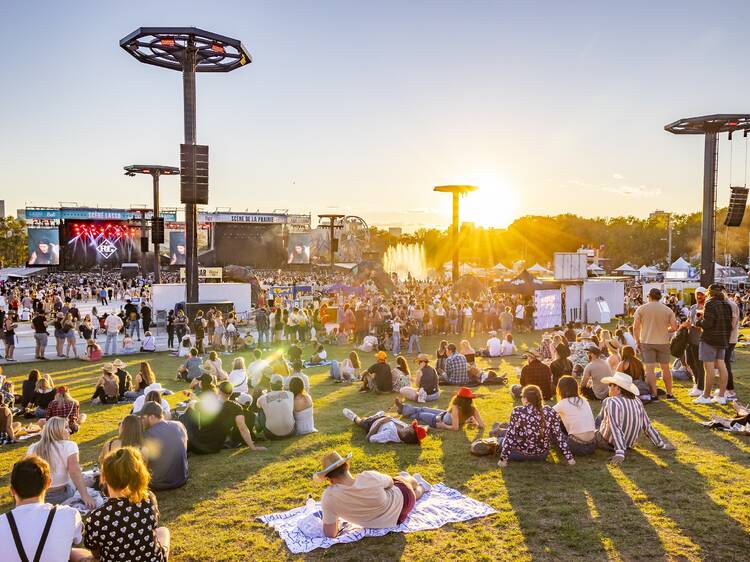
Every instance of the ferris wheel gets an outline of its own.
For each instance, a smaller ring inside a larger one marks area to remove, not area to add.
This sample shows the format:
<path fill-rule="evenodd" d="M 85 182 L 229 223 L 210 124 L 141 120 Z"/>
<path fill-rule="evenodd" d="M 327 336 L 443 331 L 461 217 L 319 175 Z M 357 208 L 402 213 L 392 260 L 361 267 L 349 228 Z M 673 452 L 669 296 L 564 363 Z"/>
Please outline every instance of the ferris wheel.
<path fill-rule="evenodd" d="M 343 218 L 342 223 L 342 227 L 339 237 L 339 248 L 338 253 L 340 261 L 357 262 L 362 260 L 363 253 L 369 248 L 370 238 L 369 228 L 365 220 L 358 216 L 351 215 Z"/>

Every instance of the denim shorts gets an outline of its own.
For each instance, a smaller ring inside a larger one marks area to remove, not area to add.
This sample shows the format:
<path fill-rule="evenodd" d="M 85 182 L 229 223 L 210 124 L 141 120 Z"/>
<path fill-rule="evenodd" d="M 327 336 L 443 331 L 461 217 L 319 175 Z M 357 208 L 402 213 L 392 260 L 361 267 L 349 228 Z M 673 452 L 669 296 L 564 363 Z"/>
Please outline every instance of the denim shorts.
<path fill-rule="evenodd" d="M 705 362 L 712 362 L 718 360 L 725 361 L 726 347 L 721 347 L 713 346 L 702 341 L 699 343 L 699 360 Z"/>

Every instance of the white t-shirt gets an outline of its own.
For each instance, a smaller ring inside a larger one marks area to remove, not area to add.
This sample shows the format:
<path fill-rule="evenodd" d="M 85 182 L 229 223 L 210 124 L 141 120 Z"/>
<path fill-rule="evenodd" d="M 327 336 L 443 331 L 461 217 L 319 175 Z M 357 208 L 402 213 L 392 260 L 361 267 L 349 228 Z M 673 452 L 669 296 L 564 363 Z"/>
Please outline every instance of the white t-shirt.
<path fill-rule="evenodd" d="M 121 319 L 115 315 L 111 314 L 107 316 L 105 322 L 105 326 L 107 334 L 117 334 L 122 326 L 123 324 Z"/>
<path fill-rule="evenodd" d="M 634 336 L 629 332 L 625 332 L 624 331 L 623 336 L 626 342 L 626 345 L 628 345 L 634 348 L 636 347 L 636 344 Z"/>
<path fill-rule="evenodd" d="M 82 542 L 82 521 L 79 512 L 75 509 L 68 506 L 58 506 L 39 562 L 57 562 L 69 559 L 71 546 Z M 28 560 L 33 560 L 37 548 L 52 505 L 44 503 L 33 503 L 19 506 L 11 510 Z M 20 558 L 17 552 L 10 529 L 7 516 L 3 515 L 0 519 L 0 544 L 3 550 L 2 560 L 9 562 L 20 562 Z"/>
<path fill-rule="evenodd" d="M 232 384 L 234 388 L 234 392 L 241 392 L 248 393 L 248 377 L 246 373 L 243 369 L 233 369 L 228 375 L 228 381 Z"/>
<path fill-rule="evenodd" d="M 271 368 L 268 362 L 262 359 L 259 359 L 254 361 L 248 365 L 247 370 L 249 376 L 253 387 L 258 386 L 264 373 L 265 373 Z"/>
<path fill-rule="evenodd" d="M 504 339 L 501 344 L 501 355 L 503 356 L 512 355 L 515 351 L 515 344 L 510 342 Z"/>
<path fill-rule="evenodd" d="M 393 321 L 391 324 L 392 329 L 393 333 L 400 333 L 400 323 L 397 321 Z"/>
<path fill-rule="evenodd" d="M 292 393 L 288 391 L 271 391 L 259 397 L 257 402 L 258 407 L 262 409 L 266 417 L 266 427 L 270 432 L 279 437 L 290 435 L 293 431 L 295 427 L 295 422 L 293 414 L 294 397 Z"/>
<path fill-rule="evenodd" d="M 291 379 L 295 377 L 300 378 L 303 382 L 304 387 L 306 392 L 309 393 L 310 389 L 309 377 L 305 374 L 301 372 L 295 372 L 288 376 L 283 378 L 283 389 L 288 390 Z"/>
<path fill-rule="evenodd" d="M 74 442 L 69 440 L 58 441 L 53 445 L 52 458 L 52 462 L 50 462 L 51 480 L 50 488 L 56 488 L 71 483 L 71 481 L 67 466 L 68 458 L 72 455 L 79 453 L 78 445 Z M 38 443 L 34 443 L 28 448 L 27 455 L 34 454 Z"/>
<path fill-rule="evenodd" d="M 552 407 L 557 412 L 561 419 L 569 435 L 578 435 L 589 432 L 595 432 L 595 424 L 593 414 L 590 405 L 587 400 L 582 398 L 575 403 L 572 398 L 565 398 Z"/>
<path fill-rule="evenodd" d="M 145 395 L 141 395 L 136 398 L 134 402 L 132 411 L 136 414 L 142 409 L 145 403 Z M 162 397 L 160 403 L 163 410 L 165 414 L 170 414 L 170 407 L 167 401 Z"/>
<path fill-rule="evenodd" d="M 375 434 L 370 435 L 369 440 L 372 443 L 386 443 L 391 442 L 400 443 L 401 441 L 398 434 L 398 427 L 392 420 L 381 425 Z"/>
<path fill-rule="evenodd" d="M 503 342 L 499 338 L 495 337 L 492 337 L 487 340 L 487 349 L 491 357 L 499 357 L 502 353 L 502 346 Z"/>

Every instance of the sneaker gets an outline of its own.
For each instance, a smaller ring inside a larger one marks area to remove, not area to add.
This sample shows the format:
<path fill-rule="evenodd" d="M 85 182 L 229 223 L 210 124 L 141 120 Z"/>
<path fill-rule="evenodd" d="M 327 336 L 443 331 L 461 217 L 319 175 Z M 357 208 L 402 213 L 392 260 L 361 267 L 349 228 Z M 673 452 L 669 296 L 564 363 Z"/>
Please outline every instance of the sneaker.
<path fill-rule="evenodd" d="M 429 492 L 432 487 L 419 473 L 415 473 L 411 475 L 418 483 L 423 489 L 425 493 Z"/>
<path fill-rule="evenodd" d="M 726 405 L 727 401 L 726 397 L 724 396 L 720 396 L 716 395 L 718 396 L 714 396 L 713 401 L 714 403 L 722 405 Z"/>
<path fill-rule="evenodd" d="M 699 389 L 695 386 L 693 386 L 691 390 L 688 392 L 688 396 L 693 398 L 701 396 L 703 394 L 703 390 Z"/>
<path fill-rule="evenodd" d="M 342 409 L 342 414 L 353 423 L 356 421 L 357 417 L 355 413 L 351 410 L 347 408 Z"/>
<path fill-rule="evenodd" d="M 692 402 L 696 404 L 711 404 L 713 403 L 712 398 L 701 395 L 700 397 L 694 399 Z"/>
<path fill-rule="evenodd" d="M 100 400 L 97 398 L 93 398 L 91 401 L 91 405 L 96 405 L 100 404 Z"/>
<path fill-rule="evenodd" d="M 374 416 L 378 417 L 382 417 L 385 416 L 385 412 L 381 410 L 375 413 Z"/>
<path fill-rule="evenodd" d="M 657 395 L 651 395 L 651 402 L 655 402 L 659 401 L 659 396 Z"/>
<path fill-rule="evenodd" d="M 676 401 L 676 397 L 675 396 L 671 394 L 667 394 L 665 398 L 666 400 L 671 401 Z"/>
<path fill-rule="evenodd" d="M 737 401 L 737 397 L 735 392 L 727 390 L 725 393 L 725 397 L 727 401 Z"/>

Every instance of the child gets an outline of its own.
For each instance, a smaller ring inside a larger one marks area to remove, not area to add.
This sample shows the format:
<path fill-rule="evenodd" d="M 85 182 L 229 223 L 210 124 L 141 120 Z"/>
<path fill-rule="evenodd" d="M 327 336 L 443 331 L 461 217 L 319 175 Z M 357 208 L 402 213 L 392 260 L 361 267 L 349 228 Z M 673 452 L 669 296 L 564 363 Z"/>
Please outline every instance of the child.
<path fill-rule="evenodd" d="M 418 424 L 414 419 L 409 426 L 400 420 L 386 416 L 382 411 L 363 419 L 358 416 L 350 409 L 343 408 L 343 415 L 348 419 L 366 431 L 365 440 L 372 443 L 386 443 L 391 442 L 413 444 L 421 445 L 422 440 L 426 437 L 427 432 L 427 428 Z"/>
<path fill-rule="evenodd" d="M 131 354 L 136 352 L 135 344 L 132 338 L 127 334 L 123 337 L 122 346 L 122 354 Z"/>

